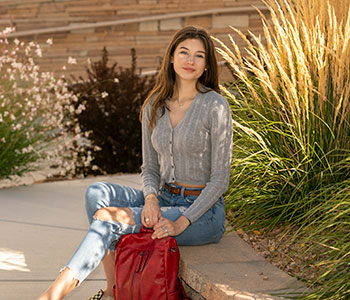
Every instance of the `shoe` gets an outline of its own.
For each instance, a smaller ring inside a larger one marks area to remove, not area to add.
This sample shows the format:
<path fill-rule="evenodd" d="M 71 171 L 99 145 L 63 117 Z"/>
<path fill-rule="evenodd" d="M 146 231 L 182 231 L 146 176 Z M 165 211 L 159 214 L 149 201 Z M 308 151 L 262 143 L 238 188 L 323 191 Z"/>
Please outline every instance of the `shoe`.
<path fill-rule="evenodd" d="M 102 289 L 100 289 L 96 294 L 91 297 L 86 299 L 87 300 L 102 300 L 103 294 L 104 294 Z"/>

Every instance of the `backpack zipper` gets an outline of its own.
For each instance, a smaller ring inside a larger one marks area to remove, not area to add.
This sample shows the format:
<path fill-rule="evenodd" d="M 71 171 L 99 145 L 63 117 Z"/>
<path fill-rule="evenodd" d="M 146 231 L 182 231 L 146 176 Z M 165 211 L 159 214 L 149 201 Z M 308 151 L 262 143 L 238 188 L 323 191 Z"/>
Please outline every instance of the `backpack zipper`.
<path fill-rule="evenodd" d="M 142 267 L 140 271 L 141 272 L 143 272 L 144 269 L 148 259 L 151 251 L 148 251 Z M 140 277 L 138 289 L 139 300 L 141 300 L 141 274 Z M 142 257 L 141 260 L 142 262 Z"/>
<path fill-rule="evenodd" d="M 133 275 L 131 287 L 131 292 L 132 300 L 134 300 L 134 290 L 135 280 L 137 273 L 139 273 L 143 257 L 143 256 L 145 252 L 145 250 L 141 252 L 140 257 L 141 255 L 140 261 L 137 268 L 134 273 Z"/>

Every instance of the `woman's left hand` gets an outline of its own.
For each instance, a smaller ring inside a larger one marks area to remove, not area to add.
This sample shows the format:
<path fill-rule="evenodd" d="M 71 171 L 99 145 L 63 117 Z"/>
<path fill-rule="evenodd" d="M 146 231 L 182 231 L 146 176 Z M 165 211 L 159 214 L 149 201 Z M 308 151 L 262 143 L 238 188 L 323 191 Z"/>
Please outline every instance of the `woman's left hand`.
<path fill-rule="evenodd" d="M 174 222 L 168 219 L 164 218 L 160 218 L 160 219 L 157 224 L 153 227 L 154 233 L 152 234 L 152 238 L 154 239 L 159 238 L 157 239 L 163 238 L 169 236 L 176 236 L 182 233 L 189 225 L 190 224 L 186 217 L 182 216 L 179 219 Z"/>

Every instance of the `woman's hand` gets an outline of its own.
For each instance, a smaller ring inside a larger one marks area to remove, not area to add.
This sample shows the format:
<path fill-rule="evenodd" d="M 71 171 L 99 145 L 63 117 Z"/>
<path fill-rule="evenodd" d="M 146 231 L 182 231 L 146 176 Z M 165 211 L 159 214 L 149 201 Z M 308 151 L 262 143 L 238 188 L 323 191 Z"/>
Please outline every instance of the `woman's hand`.
<path fill-rule="evenodd" d="M 141 213 L 141 220 L 142 224 L 146 227 L 153 227 L 158 221 L 161 217 L 161 213 L 157 197 L 153 194 L 151 194 L 146 197 L 144 206 Z"/>
<path fill-rule="evenodd" d="M 182 216 L 174 222 L 168 219 L 164 218 L 161 217 L 158 223 L 153 227 L 154 231 L 153 235 L 152 233 L 152 238 L 154 239 L 159 238 L 157 239 L 163 238 L 169 236 L 176 236 L 181 234 L 190 224 L 189 220 L 186 217 Z"/>

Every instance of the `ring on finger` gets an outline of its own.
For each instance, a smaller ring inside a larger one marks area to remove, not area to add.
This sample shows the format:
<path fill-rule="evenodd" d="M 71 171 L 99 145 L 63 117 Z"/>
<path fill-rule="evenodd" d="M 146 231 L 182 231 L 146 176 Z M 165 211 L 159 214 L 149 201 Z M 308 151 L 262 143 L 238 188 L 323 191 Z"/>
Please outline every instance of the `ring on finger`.
<path fill-rule="evenodd" d="M 169 233 L 169 232 L 165 226 L 162 226 L 161 229 L 167 233 Z"/>

